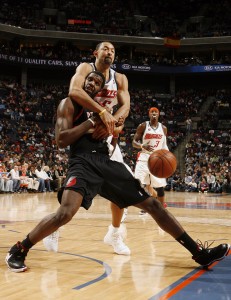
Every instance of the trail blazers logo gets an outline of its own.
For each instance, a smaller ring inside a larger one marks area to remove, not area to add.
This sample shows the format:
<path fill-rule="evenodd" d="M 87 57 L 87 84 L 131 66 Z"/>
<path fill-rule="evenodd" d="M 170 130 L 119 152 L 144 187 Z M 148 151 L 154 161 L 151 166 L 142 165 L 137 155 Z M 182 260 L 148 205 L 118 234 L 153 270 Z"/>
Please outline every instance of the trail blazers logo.
<path fill-rule="evenodd" d="M 73 176 L 69 178 L 67 182 L 66 187 L 70 187 L 75 185 L 77 181 L 77 178 Z"/>

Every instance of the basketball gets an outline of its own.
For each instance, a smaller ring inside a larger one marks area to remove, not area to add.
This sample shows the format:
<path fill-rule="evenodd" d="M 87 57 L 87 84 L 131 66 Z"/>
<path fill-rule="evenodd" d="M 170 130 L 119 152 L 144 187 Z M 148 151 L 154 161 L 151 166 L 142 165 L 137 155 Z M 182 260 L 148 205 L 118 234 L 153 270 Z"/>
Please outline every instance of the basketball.
<path fill-rule="evenodd" d="M 174 154 L 171 152 L 165 149 L 161 149 L 153 152 L 150 156 L 148 162 L 148 166 L 150 173 L 156 177 L 163 178 L 167 178 L 171 176 L 176 170 L 177 164 L 177 160 Z"/>

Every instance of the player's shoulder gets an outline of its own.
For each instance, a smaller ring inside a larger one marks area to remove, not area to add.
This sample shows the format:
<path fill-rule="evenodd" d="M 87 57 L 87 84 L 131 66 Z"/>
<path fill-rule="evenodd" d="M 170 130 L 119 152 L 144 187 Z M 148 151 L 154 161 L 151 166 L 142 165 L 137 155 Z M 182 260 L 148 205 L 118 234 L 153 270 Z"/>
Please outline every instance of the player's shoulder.
<path fill-rule="evenodd" d="M 167 128 L 164 124 L 160 123 L 165 134 L 166 136 L 167 132 Z"/>
<path fill-rule="evenodd" d="M 138 125 L 138 130 L 145 130 L 147 123 L 146 121 L 143 122 Z"/>
<path fill-rule="evenodd" d="M 65 98 L 60 101 L 60 105 L 62 102 L 62 104 L 67 103 L 71 103 L 72 102 L 70 98 L 71 97 L 67 97 Z"/>
<path fill-rule="evenodd" d="M 76 73 L 77 73 L 84 70 L 88 72 L 91 72 L 93 69 L 92 64 L 85 62 L 83 62 L 79 64 L 76 69 Z"/>
<path fill-rule="evenodd" d="M 118 85 L 119 86 L 127 86 L 128 82 L 128 80 L 125 74 L 124 74 L 117 72 L 115 74 L 115 78 Z"/>
<path fill-rule="evenodd" d="M 163 129 L 167 129 L 167 127 L 162 123 L 160 123 Z"/>
<path fill-rule="evenodd" d="M 121 78 L 127 78 L 127 76 L 125 74 L 118 72 L 114 70 L 115 74 L 116 77 Z M 113 69 L 112 68 L 112 70 L 113 70 Z"/>
<path fill-rule="evenodd" d="M 67 98 L 62 99 L 59 104 L 58 108 L 61 109 L 63 109 L 65 107 L 72 108 L 73 106 L 73 105 L 72 101 L 70 97 L 65 97 Z"/>

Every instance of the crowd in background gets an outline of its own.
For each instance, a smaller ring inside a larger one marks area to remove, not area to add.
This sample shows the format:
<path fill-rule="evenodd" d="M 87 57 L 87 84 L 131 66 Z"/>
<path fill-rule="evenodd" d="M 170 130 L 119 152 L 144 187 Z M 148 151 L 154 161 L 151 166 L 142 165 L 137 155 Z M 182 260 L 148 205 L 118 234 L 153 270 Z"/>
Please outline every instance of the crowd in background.
<path fill-rule="evenodd" d="M 182 38 L 193 37 L 216 36 L 227 36 L 231 34 L 230 19 L 231 8 L 228 0 L 222 0 L 218 2 L 213 0 L 204 1 L 200 0 L 196 0 L 188 1 L 184 0 L 174 1 L 151 1 L 145 0 L 141 2 L 127 1 L 125 2 L 121 0 L 106 2 L 102 0 L 97 1 L 79 2 L 59 0 L 39 0 L 33 3 L 28 0 L 23 0 L 23 5 L 15 0 L 2 0 L 1 7 L 0 22 L 24 28 L 39 30 L 55 30 L 116 35 L 165 37 L 174 35 Z M 76 23 L 67 21 L 74 19 L 81 21 Z M 51 9 L 46 14 L 43 8 Z"/>
<path fill-rule="evenodd" d="M 31 29 L 68 31 L 89 33 L 106 34 L 109 40 L 111 35 L 119 35 L 149 37 L 172 37 L 182 39 L 192 37 L 214 37 L 231 35 L 230 19 L 231 7 L 228 0 L 218 2 L 211 0 L 206 1 L 198 0 L 187 1 L 183 0 L 177 1 L 142 1 L 142 5 L 131 1 L 113 1 L 106 3 L 102 0 L 97 2 L 91 1 L 86 3 L 58 0 L 39 0 L 32 4 L 29 0 L 24 0 L 22 5 L 15 0 L 3 0 L 0 15 L 0 23 Z M 199 52 L 194 48 L 194 52 L 184 53 L 180 51 L 153 51 L 143 50 L 135 46 L 120 45 L 117 49 L 115 63 L 170 66 L 193 66 L 213 64 L 224 64 L 228 66 L 231 62 L 230 51 L 224 49 L 220 51 L 214 47 L 205 52 Z M 95 59 L 92 54 L 93 50 L 83 46 L 78 40 L 74 41 L 56 42 L 36 41 L 36 44 L 30 41 L 26 41 L 16 38 L 11 40 L 5 39 L 0 41 L 0 54 L 14 55 L 25 58 L 32 58 L 75 61 L 80 62 L 91 62 Z M 68 24 L 68 20 L 74 19 L 82 21 L 91 20 L 91 24 Z M 46 9 L 50 11 L 50 15 L 45 13 Z"/>
<path fill-rule="evenodd" d="M 230 128 L 222 129 L 218 128 L 220 113 L 224 109 L 230 111 L 229 102 L 230 90 L 207 91 L 185 90 L 178 91 L 174 97 L 164 101 L 155 98 L 153 90 L 147 89 L 139 90 L 131 88 L 131 110 L 128 119 L 128 123 L 120 137 L 119 144 L 123 154 L 125 162 L 134 170 L 137 155 L 137 151 L 132 146 L 132 139 L 138 124 L 148 119 L 148 108 L 155 106 L 160 110 L 160 120 L 168 129 L 167 141 L 170 150 L 174 151 L 189 133 L 190 137 L 185 147 L 185 174 L 180 174 L 178 170 L 174 176 L 168 179 L 168 184 L 166 189 L 193 192 L 230 192 L 231 153 L 230 140 L 231 132 Z M 0 182 L 0 192 L 20 192 L 24 191 L 35 192 L 56 191 L 61 185 L 65 176 L 68 159 L 68 149 L 57 149 L 54 133 L 55 113 L 60 100 L 65 96 L 65 88 L 59 86 L 49 85 L 40 87 L 31 85 L 26 88 L 13 81 L 6 80 L 0 82 Z M 198 115 L 203 104 L 213 96 L 214 100 L 202 119 L 196 122 L 197 126 L 195 130 L 187 121 Z M 212 123 L 207 122 L 212 119 Z"/>
<path fill-rule="evenodd" d="M 130 47 L 118 47 L 116 52 L 115 63 L 122 63 L 148 65 L 173 66 L 190 66 L 223 64 L 228 65 L 231 63 L 230 51 L 217 52 L 214 56 L 212 53 L 179 53 L 175 51 L 174 58 L 172 52 L 163 53 L 159 51 L 155 53 L 138 49 L 131 52 Z M 32 58 L 60 60 L 83 62 L 94 62 L 93 49 L 82 49 L 73 43 L 69 42 L 68 43 L 58 42 L 54 45 L 46 45 L 44 44 L 35 46 L 31 45 L 29 46 L 21 44 L 17 42 L 11 42 L 2 40 L 0 43 L 0 54 L 13 55 L 24 58 Z"/>
<path fill-rule="evenodd" d="M 177 39 L 227 36 L 231 35 L 230 17 L 231 7 L 228 0 L 216 1 L 212 0 L 148 1 L 137 2 L 131 1 L 98 1 L 78 2 L 59 0 L 39 0 L 33 3 L 28 0 L 21 2 L 14 0 L 3 0 L 1 4 L 0 23 L 34 30 L 55 30 L 73 32 L 149 37 L 173 37 Z M 148 119 L 147 113 L 150 107 L 156 106 L 160 111 L 160 120 L 168 129 L 167 141 L 170 150 L 174 151 L 187 139 L 184 158 L 185 171 L 183 175 L 179 170 L 169 179 L 166 190 L 208 193 L 231 192 L 230 181 L 230 139 L 231 133 L 229 120 L 231 90 L 206 90 L 190 89 L 178 90 L 175 95 L 167 99 L 158 99 L 152 89 L 135 89 L 131 85 L 130 89 L 131 99 L 131 110 L 119 142 L 125 161 L 133 170 L 136 162 L 137 152 L 132 146 L 132 139 L 138 124 Z M 56 191 L 61 185 L 65 177 L 68 158 L 68 149 L 57 149 L 54 134 L 54 126 L 56 118 L 56 110 L 60 100 L 66 97 L 68 89 L 65 85 L 29 83 L 26 88 L 14 80 L 2 79 L 0 83 L 0 193 L 39 192 Z M 116 54 L 115 63 L 122 63 L 150 65 L 180 66 L 214 64 L 230 64 L 231 60 L 229 51 L 217 52 L 183 53 L 175 51 L 151 52 L 125 46 L 118 47 Z M 71 42 L 60 42 L 51 45 L 42 43 L 38 45 L 24 43 L 16 38 L 11 40 L 2 40 L 0 44 L 0 53 L 28 58 L 32 58 L 89 62 L 94 62 L 93 49 L 86 49 Z M 213 100 L 200 118 L 199 116 L 204 104 L 209 98 Z M 78 24 L 69 20 L 79 20 Z"/>

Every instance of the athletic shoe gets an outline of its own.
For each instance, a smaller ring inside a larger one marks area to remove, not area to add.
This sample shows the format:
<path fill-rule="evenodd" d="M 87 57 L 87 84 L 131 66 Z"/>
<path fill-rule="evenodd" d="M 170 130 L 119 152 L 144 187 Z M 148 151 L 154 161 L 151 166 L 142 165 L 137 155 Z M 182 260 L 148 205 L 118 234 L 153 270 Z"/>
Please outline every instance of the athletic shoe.
<path fill-rule="evenodd" d="M 104 243 L 110 245 L 111 245 L 112 235 L 112 234 L 114 231 L 113 227 L 111 224 L 108 228 L 108 231 L 104 238 Z M 121 224 L 118 230 L 119 233 L 123 241 L 126 239 L 127 235 L 127 231 L 126 226 L 125 224 Z"/>
<path fill-rule="evenodd" d="M 221 244 L 216 247 L 212 248 L 209 248 L 211 245 L 208 245 L 208 242 L 205 242 L 206 247 L 202 245 L 201 241 L 198 241 L 198 252 L 194 255 L 192 257 L 196 262 L 204 267 L 207 267 L 213 263 L 213 262 L 221 260 L 227 256 L 230 249 L 230 245 L 228 244 Z"/>
<path fill-rule="evenodd" d="M 120 255 L 130 255 L 131 253 L 130 249 L 128 247 L 123 241 L 122 237 L 121 236 L 121 231 L 113 232 L 113 228 L 111 224 L 107 233 L 104 238 L 104 243 L 112 246 L 114 250 L 114 252 Z"/>
<path fill-rule="evenodd" d="M 57 252 L 58 250 L 59 233 L 59 230 L 57 230 L 45 238 L 43 239 L 43 243 L 46 249 L 49 251 Z"/>
<path fill-rule="evenodd" d="M 28 269 L 24 262 L 28 252 L 28 250 L 23 247 L 21 243 L 22 242 L 17 242 L 9 251 L 5 259 L 7 265 L 10 270 L 14 272 L 23 272 Z"/>

